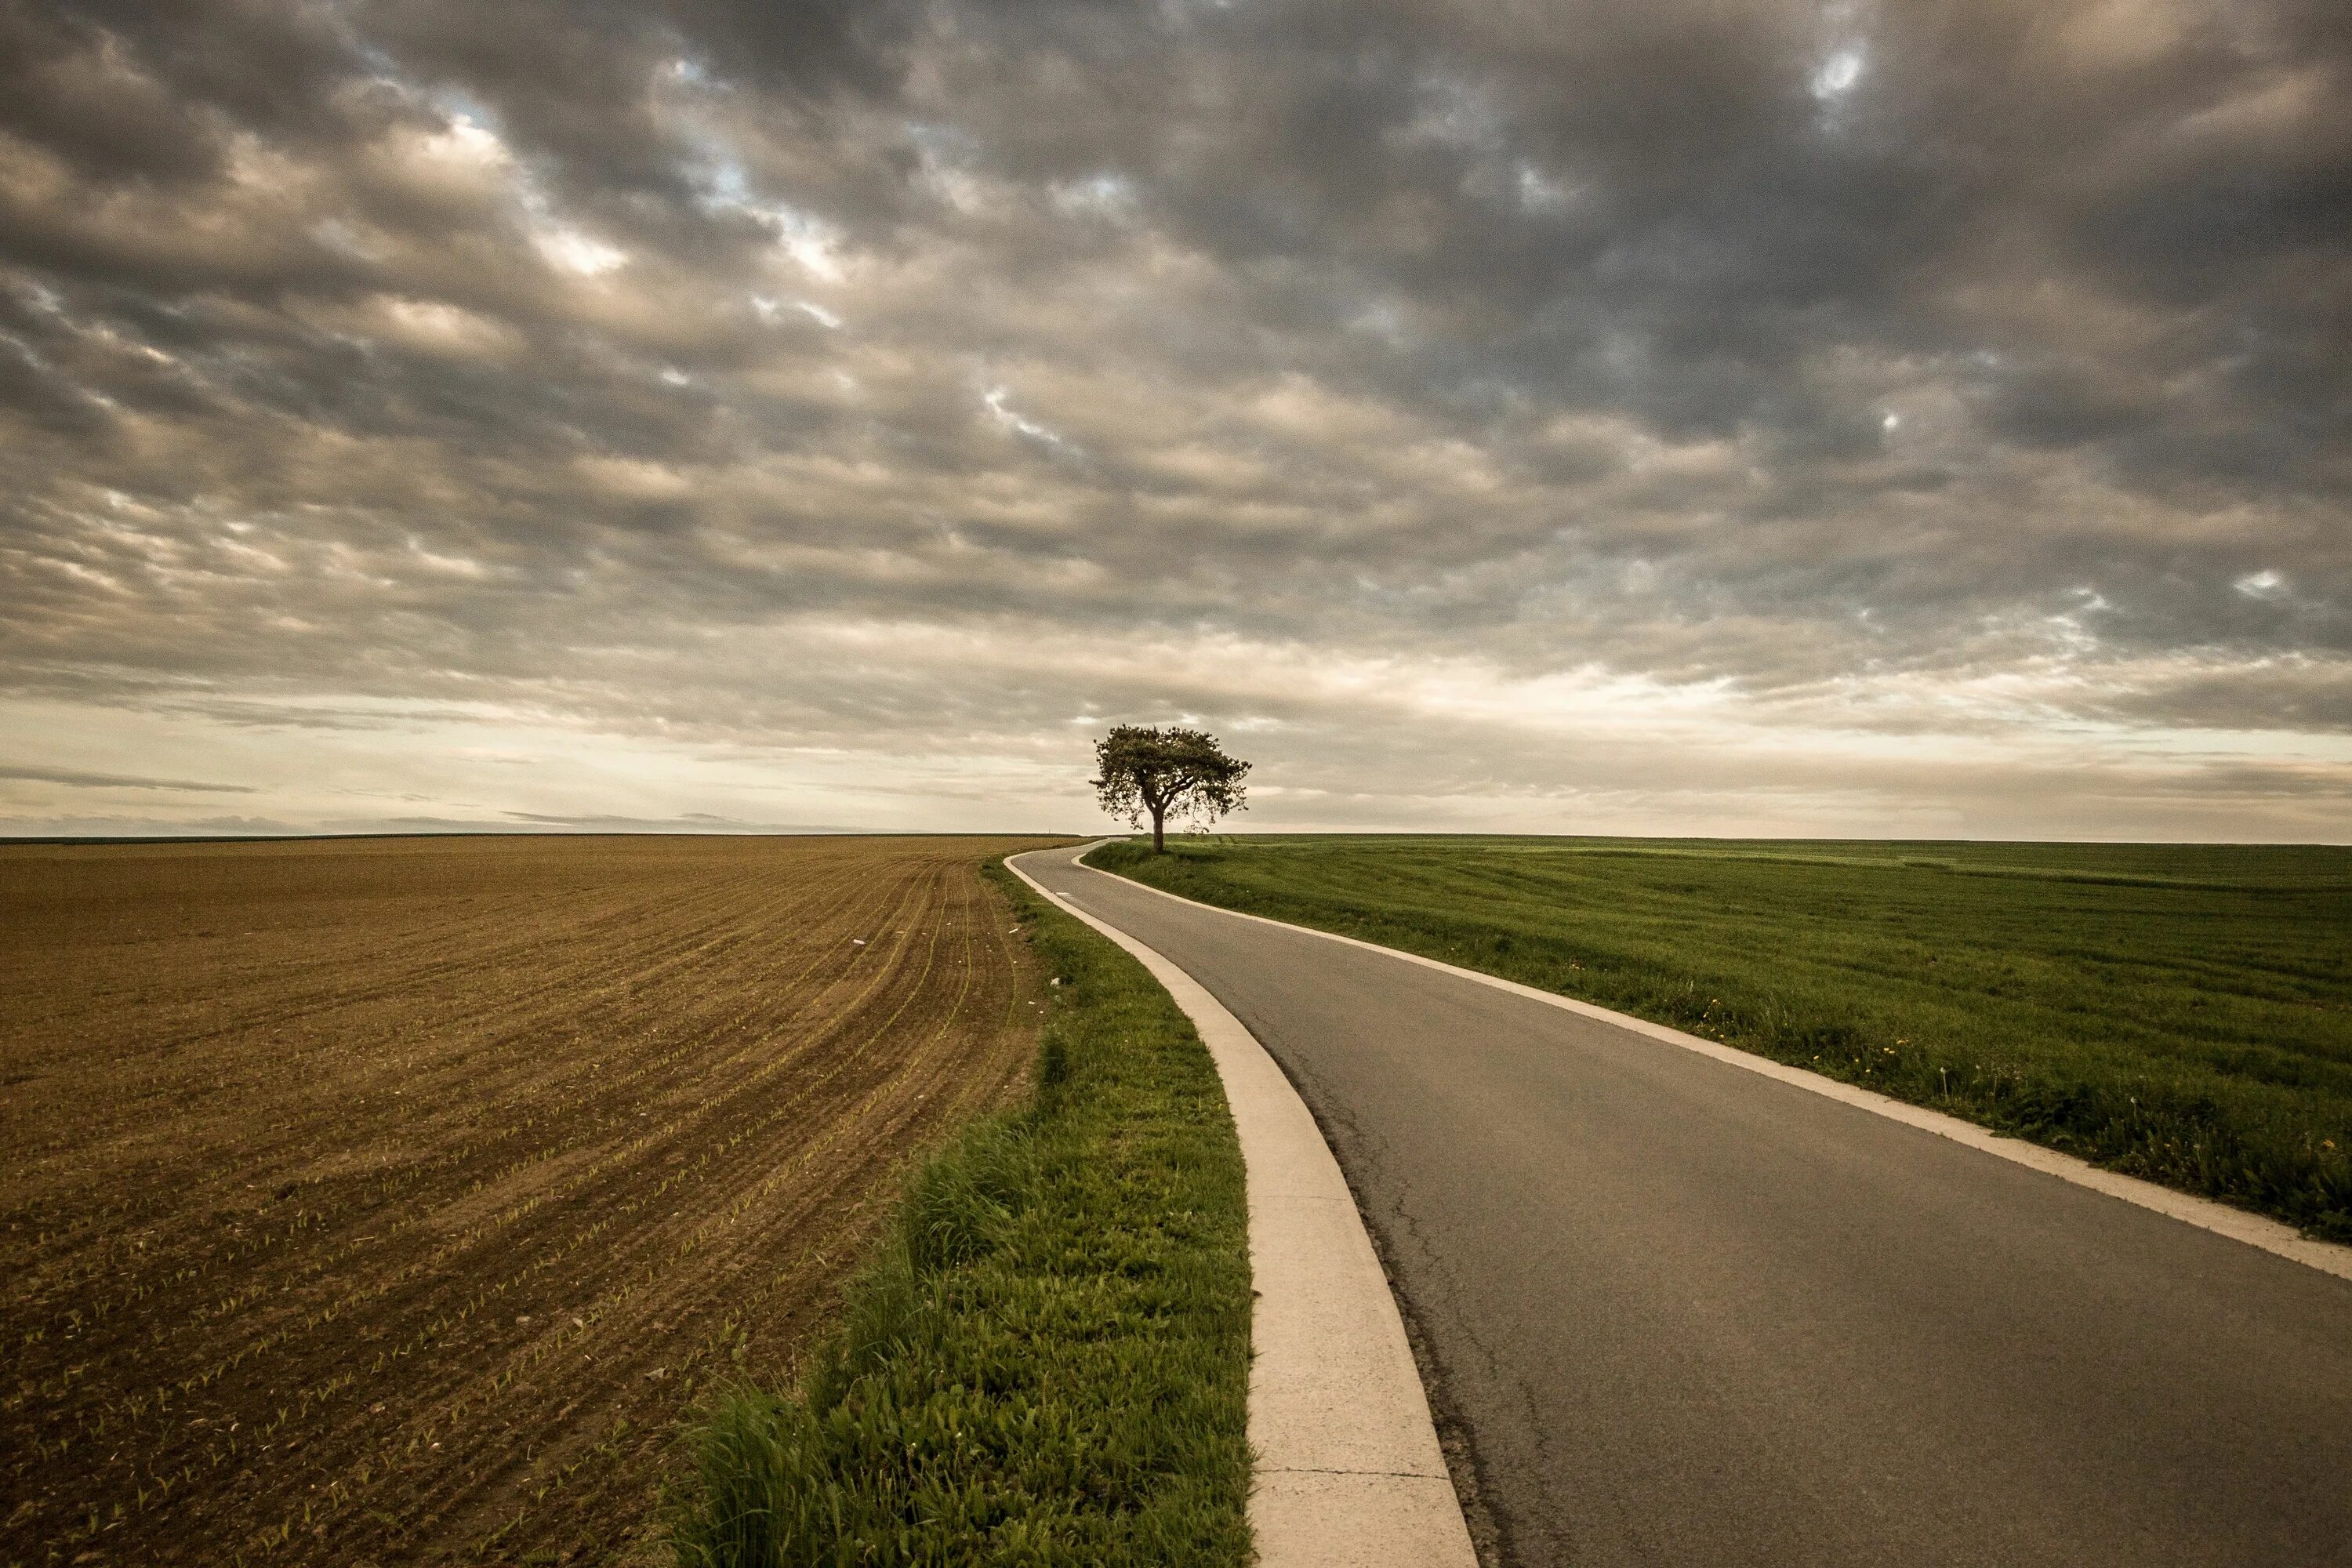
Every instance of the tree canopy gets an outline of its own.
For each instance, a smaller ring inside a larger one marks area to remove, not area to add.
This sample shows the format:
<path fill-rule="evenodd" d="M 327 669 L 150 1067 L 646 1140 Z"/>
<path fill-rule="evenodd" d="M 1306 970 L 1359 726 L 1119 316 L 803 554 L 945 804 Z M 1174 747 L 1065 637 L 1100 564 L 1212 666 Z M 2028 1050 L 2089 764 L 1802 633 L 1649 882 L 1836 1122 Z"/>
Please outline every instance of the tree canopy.
<path fill-rule="evenodd" d="M 1151 824 L 1155 852 L 1164 852 L 1164 826 L 1169 817 L 1209 822 L 1247 806 L 1242 779 L 1252 764 L 1224 754 L 1215 738 L 1199 730 L 1119 725 L 1096 744 L 1098 775 L 1092 781 L 1105 811 L 1139 827 L 1147 816 Z"/>

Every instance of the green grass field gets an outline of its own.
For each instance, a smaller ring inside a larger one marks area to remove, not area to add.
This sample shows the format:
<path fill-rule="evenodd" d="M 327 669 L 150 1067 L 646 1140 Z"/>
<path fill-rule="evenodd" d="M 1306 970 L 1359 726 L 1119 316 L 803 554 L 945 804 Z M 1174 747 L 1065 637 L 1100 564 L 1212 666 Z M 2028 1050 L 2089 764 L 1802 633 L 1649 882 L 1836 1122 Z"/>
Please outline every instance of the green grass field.
<path fill-rule="evenodd" d="M 1462 837 L 1225 837 L 1181 842 L 1156 861 L 1146 844 L 1106 846 L 1088 862 L 1209 902 L 1346 933 L 1576 996 L 1971 1119 L 2135 1174 L 2266 1212 L 2333 1240 L 2352 1241 L 2352 851 L 2347 848 Z"/>
<path fill-rule="evenodd" d="M 1248 1559 L 1246 1405 L 1251 1306 L 1244 1162 L 1213 1063 L 1187 1019 L 1135 961 L 992 867 L 1056 985 L 1041 1047 L 1034 1104 L 971 1129 L 916 1175 L 891 1237 L 847 1302 L 843 1328 L 796 1391 L 735 1390 L 697 1432 L 698 1478 L 675 1506 L 671 1536 L 681 1568 L 784 1568 L 794 1564 L 1232 1565 Z"/>

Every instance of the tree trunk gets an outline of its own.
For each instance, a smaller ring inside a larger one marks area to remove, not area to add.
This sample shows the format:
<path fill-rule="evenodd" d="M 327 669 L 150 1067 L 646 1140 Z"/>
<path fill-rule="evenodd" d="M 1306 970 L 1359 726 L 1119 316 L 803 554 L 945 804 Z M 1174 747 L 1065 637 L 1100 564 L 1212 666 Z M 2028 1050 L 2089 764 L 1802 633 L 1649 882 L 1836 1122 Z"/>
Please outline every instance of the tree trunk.
<path fill-rule="evenodd" d="M 1164 807 L 1155 807 L 1152 811 L 1152 822 L 1155 854 L 1165 854 L 1163 827 Z"/>

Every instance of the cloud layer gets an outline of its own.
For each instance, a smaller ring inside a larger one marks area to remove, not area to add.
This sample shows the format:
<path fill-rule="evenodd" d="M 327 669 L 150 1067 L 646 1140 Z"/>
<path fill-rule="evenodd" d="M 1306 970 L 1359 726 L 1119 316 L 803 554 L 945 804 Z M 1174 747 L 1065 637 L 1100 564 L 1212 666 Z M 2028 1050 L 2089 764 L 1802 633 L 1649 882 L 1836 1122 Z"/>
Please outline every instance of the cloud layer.
<path fill-rule="evenodd" d="M 688 818 L 917 826 L 1085 825 L 1087 741 L 1111 720 L 1197 719 L 1250 754 L 1263 825 L 2346 838 L 2352 807 L 2352 27 L 2332 4 L 1594 5 L 1023 0 L 990 5 L 215 0 L 0 5 L 0 823 Z"/>

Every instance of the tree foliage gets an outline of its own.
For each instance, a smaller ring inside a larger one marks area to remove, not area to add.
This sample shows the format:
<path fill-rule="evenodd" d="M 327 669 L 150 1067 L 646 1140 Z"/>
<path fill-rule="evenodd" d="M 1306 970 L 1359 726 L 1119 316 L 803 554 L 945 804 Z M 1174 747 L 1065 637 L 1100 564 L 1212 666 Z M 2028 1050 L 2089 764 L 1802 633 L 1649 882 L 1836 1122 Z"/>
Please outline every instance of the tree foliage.
<path fill-rule="evenodd" d="M 1242 780 L 1252 765 L 1224 753 L 1214 737 L 1197 730 L 1120 725 L 1096 744 L 1098 776 L 1092 780 L 1105 811 L 1139 827 L 1148 817 L 1152 826 L 1155 851 L 1164 852 L 1164 826 L 1168 818 L 1210 822 L 1247 805 Z"/>

